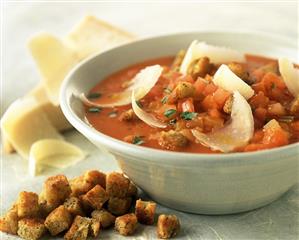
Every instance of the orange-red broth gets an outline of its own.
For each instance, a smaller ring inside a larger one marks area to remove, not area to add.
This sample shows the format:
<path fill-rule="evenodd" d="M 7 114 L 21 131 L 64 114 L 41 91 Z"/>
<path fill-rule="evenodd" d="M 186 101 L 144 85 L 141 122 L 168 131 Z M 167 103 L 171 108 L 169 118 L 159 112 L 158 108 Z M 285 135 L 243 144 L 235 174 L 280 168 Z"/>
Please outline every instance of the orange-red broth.
<path fill-rule="evenodd" d="M 255 124 L 255 132 L 253 137 L 247 146 L 235 150 L 238 151 L 252 151 L 275 147 L 292 143 L 299 141 L 299 123 L 297 115 L 291 122 L 279 122 L 282 127 L 281 131 L 264 133 L 263 128 L 264 124 L 272 118 L 278 118 L 267 114 L 267 110 L 268 104 L 272 104 L 277 102 L 281 103 L 288 108 L 293 99 L 282 80 L 279 76 L 266 76 L 266 78 L 275 77 L 267 80 L 265 85 L 265 74 L 258 69 L 266 64 L 278 62 L 275 60 L 258 56 L 250 55 L 246 55 L 246 63 L 243 65 L 256 82 L 252 86 L 256 93 L 249 101 L 252 107 Z M 89 112 L 88 107 L 86 107 L 86 117 L 93 127 L 99 131 L 114 138 L 121 140 L 128 139 L 128 136 L 142 136 L 142 146 L 166 150 L 158 142 L 156 138 L 151 136 L 156 136 L 163 130 L 154 128 L 141 121 L 120 121 L 119 117 L 121 113 L 131 108 L 131 104 L 125 106 L 110 108 L 103 108 L 100 112 L 96 113 Z M 105 102 L 105 100 L 109 100 L 112 94 L 123 91 L 125 82 L 133 78 L 139 71 L 147 66 L 157 64 L 164 66 L 168 69 L 173 64 L 174 57 L 165 57 L 151 60 L 150 60 L 130 66 L 111 75 L 99 82 L 95 87 L 91 89 L 90 93 L 100 93 L 101 97 L 97 99 L 91 99 L 95 102 Z M 148 94 L 145 98 L 141 100 L 142 105 L 146 105 L 152 101 L 162 102 L 164 88 L 168 85 L 170 79 L 161 76 L 157 84 Z M 167 149 L 185 152 L 202 153 L 213 153 L 217 152 L 210 149 L 194 141 L 190 141 L 186 147 L 173 149 Z M 269 81 L 273 85 L 278 85 L 279 89 L 273 94 L 268 92 Z M 216 115 L 220 113 L 221 117 L 226 121 L 230 116 L 226 114 L 218 109 Z M 186 80 L 194 83 L 196 80 L 190 80 L 190 77 Z M 213 89 L 210 89 L 210 95 L 213 95 Z M 204 111 L 200 106 L 197 110 Z M 173 128 L 171 126 L 168 130 Z"/>

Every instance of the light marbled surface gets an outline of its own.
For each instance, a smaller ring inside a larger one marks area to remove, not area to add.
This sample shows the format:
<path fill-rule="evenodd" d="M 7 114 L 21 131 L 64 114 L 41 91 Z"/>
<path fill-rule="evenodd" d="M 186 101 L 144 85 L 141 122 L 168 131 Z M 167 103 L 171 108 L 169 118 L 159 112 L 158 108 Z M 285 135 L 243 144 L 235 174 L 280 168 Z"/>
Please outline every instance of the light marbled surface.
<path fill-rule="evenodd" d="M 11 101 L 23 95 L 38 82 L 39 76 L 26 48 L 26 42 L 30 36 L 40 31 L 46 31 L 59 35 L 66 33 L 83 15 L 92 14 L 130 31 L 142 37 L 173 32 L 196 30 L 210 30 L 219 29 L 259 31 L 272 33 L 298 39 L 298 3 L 245 3 L 194 3 L 175 3 L 171 1 L 162 3 L 48 3 L 10 3 L 6 1 L 3 8 L 3 76 L 1 100 L 1 115 Z M 281 198 L 268 206 L 251 212 L 226 216 L 207 216 L 182 213 L 159 206 L 158 213 L 167 212 L 175 213 L 180 217 L 182 224 L 182 231 L 178 239 L 215 239 L 219 240 L 238 239 L 299 239 L 299 184 Z M 11 203 L 15 200 L 18 192 L 24 190 L 41 191 L 42 182 L 47 176 L 41 176 L 33 179 L 27 176 L 27 162 L 16 155 L 1 155 L 1 212 L 8 208 Z M 97 168 L 108 172 L 117 169 L 116 162 L 112 156 L 103 154 L 79 134 L 74 131 L 66 135 L 67 139 L 89 152 L 89 158 L 75 166 L 63 171 L 69 177 L 77 176 L 87 169 Z M 138 234 L 128 239 L 155 239 L 155 227 L 139 227 Z M 113 229 L 102 233 L 102 239 L 126 239 L 113 233 Z M 8 235 L 0 235 L 0 239 L 9 239 Z M 59 172 L 54 171 L 47 174 L 54 174 Z"/>

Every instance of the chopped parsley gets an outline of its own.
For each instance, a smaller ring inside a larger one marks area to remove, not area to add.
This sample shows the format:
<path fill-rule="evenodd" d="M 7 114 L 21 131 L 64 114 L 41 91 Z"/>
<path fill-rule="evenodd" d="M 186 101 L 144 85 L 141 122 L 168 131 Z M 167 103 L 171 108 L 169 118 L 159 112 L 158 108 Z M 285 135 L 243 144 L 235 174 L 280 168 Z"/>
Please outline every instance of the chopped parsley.
<path fill-rule="evenodd" d="M 168 96 L 164 96 L 161 101 L 162 104 L 165 104 L 167 102 L 168 98 Z"/>
<path fill-rule="evenodd" d="M 175 113 L 176 115 L 176 110 L 174 109 L 169 109 L 164 112 L 164 116 L 166 116 L 168 118 L 172 117 Z"/>
<path fill-rule="evenodd" d="M 101 93 L 97 92 L 92 92 L 94 93 L 89 93 L 87 97 L 89 99 L 94 99 L 99 98 L 103 95 Z"/>
<path fill-rule="evenodd" d="M 102 108 L 98 107 L 91 107 L 87 110 L 91 113 L 97 113 L 101 112 Z"/>
<path fill-rule="evenodd" d="M 193 112 L 189 112 L 185 111 L 187 112 L 182 112 L 181 115 L 180 115 L 182 119 L 187 120 L 191 120 L 198 115 L 196 114 L 198 113 Z"/>
<path fill-rule="evenodd" d="M 140 145 L 144 143 L 143 136 L 134 136 L 133 141 L 132 139 L 132 143 L 136 145 Z"/>

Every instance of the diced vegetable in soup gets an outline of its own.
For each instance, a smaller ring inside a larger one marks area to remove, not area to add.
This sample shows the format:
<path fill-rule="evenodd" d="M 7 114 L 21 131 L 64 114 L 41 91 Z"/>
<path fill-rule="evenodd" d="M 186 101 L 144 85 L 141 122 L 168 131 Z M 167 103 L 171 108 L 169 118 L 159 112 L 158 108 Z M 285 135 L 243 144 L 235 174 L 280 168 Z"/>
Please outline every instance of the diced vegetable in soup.
<path fill-rule="evenodd" d="M 240 53 L 234 50 L 193 42 L 188 49 L 179 51 L 177 56 L 153 59 L 130 66 L 115 73 L 102 80 L 86 95 L 81 96 L 86 106 L 86 117 L 90 124 L 99 131 L 109 136 L 132 144 L 159 149 L 174 151 L 200 153 L 217 153 L 253 151 L 273 148 L 297 142 L 299 142 L 299 69 L 285 59 L 279 61 L 264 57 Z"/>

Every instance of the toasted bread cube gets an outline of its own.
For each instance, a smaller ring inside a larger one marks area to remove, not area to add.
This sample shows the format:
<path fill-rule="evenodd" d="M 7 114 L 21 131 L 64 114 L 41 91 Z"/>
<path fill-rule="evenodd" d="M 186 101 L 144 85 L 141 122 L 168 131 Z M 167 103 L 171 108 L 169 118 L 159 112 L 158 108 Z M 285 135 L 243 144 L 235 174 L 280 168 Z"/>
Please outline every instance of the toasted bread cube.
<path fill-rule="evenodd" d="M 173 237 L 174 237 L 179 233 L 180 229 L 180 223 L 178 218 L 174 215 L 165 215 L 163 214 L 159 216 L 157 226 L 157 234 L 159 238 L 166 239 Z"/>
<path fill-rule="evenodd" d="M 136 198 L 137 196 L 138 190 L 136 186 L 133 182 L 130 182 L 128 190 L 128 192 L 127 196 L 129 197 Z"/>
<path fill-rule="evenodd" d="M 99 171 L 95 170 L 92 170 L 85 172 L 84 177 L 84 181 L 87 183 L 91 184 L 92 186 L 93 187 L 97 185 L 99 185 L 105 189 L 106 187 L 106 174 L 103 173 Z"/>
<path fill-rule="evenodd" d="M 70 228 L 64 236 L 64 239 L 69 240 L 83 240 L 87 239 L 89 230 L 89 227 L 91 223 L 91 219 L 85 217 L 77 216 L 76 216 Z"/>
<path fill-rule="evenodd" d="M 108 175 L 107 174 L 106 183 L 106 190 L 107 192 L 110 197 L 114 197 L 123 198 L 127 196 L 130 183 L 129 179 L 124 176 L 123 174 L 115 172 L 113 172 Z"/>
<path fill-rule="evenodd" d="M 154 219 L 156 207 L 156 203 L 148 201 L 143 201 L 140 199 L 136 201 L 135 209 L 135 213 L 139 222 L 143 224 L 151 225 L 154 223 Z"/>
<path fill-rule="evenodd" d="M 115 223 L 115 216 L 111 214 L 111 213 L 104 209 L 100 210 L 94 210 L 91 214 L 92 218 L 93 218 L 99 221 L 101 225 L 102 228 L 107 228 L 111 226 Z"/>
<path fill-rule="evenodd" d="M 126 235 L 124 236 L 131 235 L 135 232 L 135 231 L 137 227 L 137 223 L 138 223 L 136 215 L 133 213 L 129 214 L 127 214 L 116 218 L 115 225 L 115 229 L 122 235 Z"/>
<path fill-rule="evenodd" d="M 90 190 L 96 185 L 101 185 L 105 190 L 106 186 L 106 176 L 104 173 L 94 170 L 90 170 L 92 171 L 88 171 L 83 175 L 78 177 L 71 180 L 70 179 L 70 183 L 72 191 L 72 196 L 78 196 L 86 193 Z"/>
<path fill-rule="evenodd" d="M 103 189 L 100 185 L 96 185 L 96 186 L 86 193 L 83 197 L 83 201 L 90 205 L 93 209 L 97 209 L 100 210 L 104 204 L 109 198 L 104 188 Z"/>
<path fill-rule="evenodd" d="M 132 198 L 124 198 L 110 197 L 108 203 L 108 211 L 112 213 L 117 216 L 122 215 L 127 213 L 131 206 L 132 200 Z"/>
<path fill-rule="evenodd" d="M 39 215 L 40 211 L 38 200 L 38 196 L 36 193 L 23 191 L 24 192 L 20 192 L 19 195 L 17 203 L 18 207 L 17 206 L 18 212 L 18 217 L 21 218 L 26 218 L 35 217 Z"/>
<path fill-rule="evenodd" d="M 75 197 L 70 197 L 66 199 L 64 203 L 64 206 L 74 217 L 78 215 L 83 216 L 85 215 L 82 208 L 79 198 Z"/>
<path fill-rule="evenodd" d="M 60 205 L 64 202 L 66 198 L 68 198 L 71 193 L 71 189 L 69 183 L 67 179 L 64 175 L 58 175 L 50 177 L 45 181 L 44 186 L 44 188 L 40 196 L 40 203 L 45 211 L 51 211 Z"/>
<path fill-rule="evenodd" d="M 46 232 L 47 231 L 45 226 L 44 224 L 44 220 L 40 219 L 32 218 L 22 218 L 18 223 L 18 230 L 17 232 L 20 237 L 24 239 L 32 240 L 36 240 L 42 237 Z"/>
<path fill-rule="evenodd" d="M 18 219 L 17 206 L 15 203 L 10 210 L 4 216 L 0 218 L 0 231 L 5 232 L 7 233 L 16 235 L 17 234 L 18 226 Z"/>
<path fill-rule="evenodd" d="M 99 235 L 100 231 L 100 229 L 101 225 L 99 221 L 95 219 L 91 219 L 91 221 L 89 229 L 89 235 L 91 235 L 93 237 L 97 237 Z"/>
<path fill-rule="evenodd" d="M 52 236 L 54 236 L 66 230 L 71 226 L 72 222 L 72 216 L 63 205 L 61 205 L 50 213 L 46 219 L 45 221 L 45 225 L 47 229 L 48 229 Z"/>

